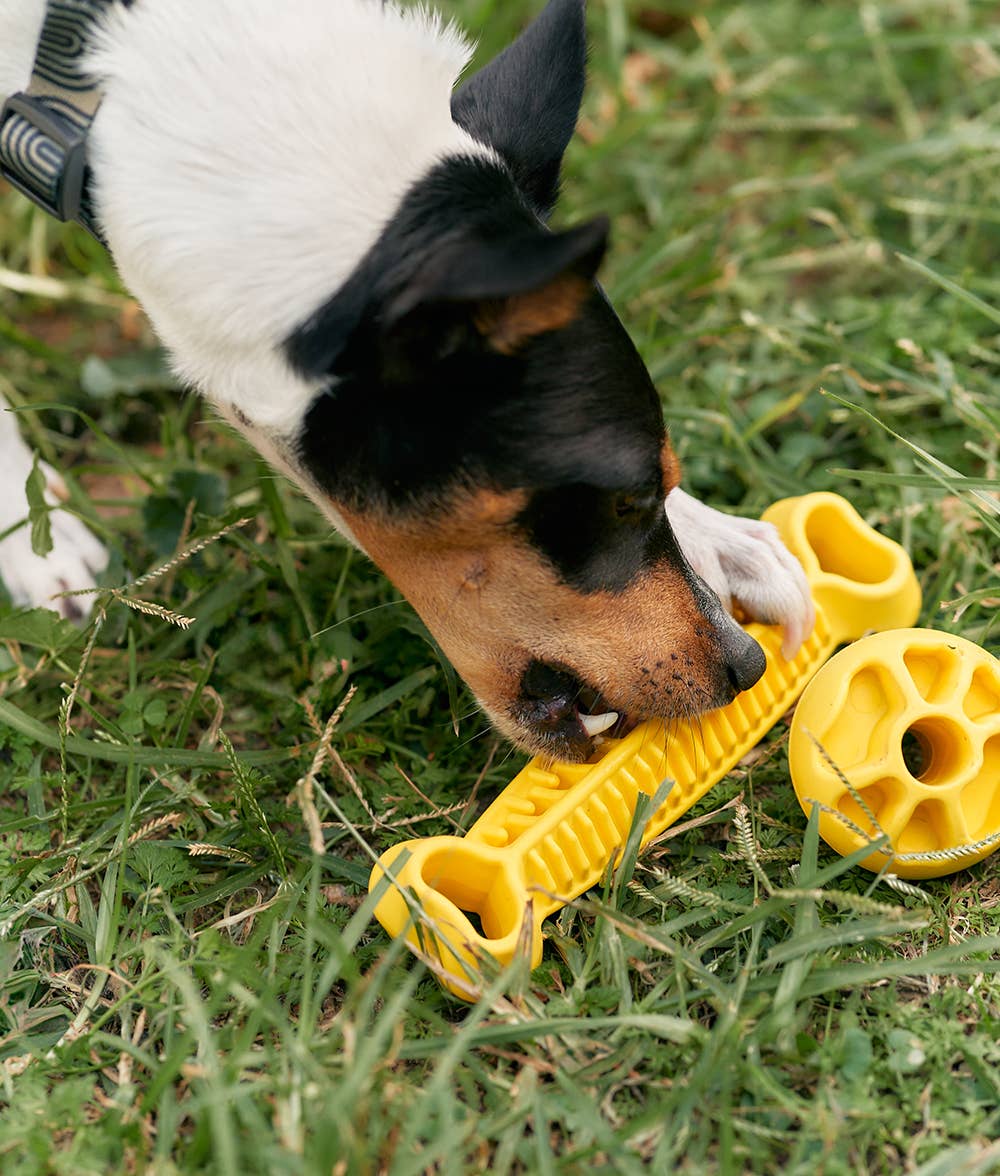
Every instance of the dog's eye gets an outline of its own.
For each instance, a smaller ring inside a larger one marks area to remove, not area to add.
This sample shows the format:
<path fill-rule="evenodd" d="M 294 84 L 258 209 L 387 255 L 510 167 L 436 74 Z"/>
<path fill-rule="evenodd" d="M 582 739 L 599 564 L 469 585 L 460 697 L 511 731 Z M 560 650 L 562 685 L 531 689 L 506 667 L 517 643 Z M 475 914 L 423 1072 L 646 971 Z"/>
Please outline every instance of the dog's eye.
<path fill-rule="evenodd" d="M 648 516 L 655 507 L 658 500 L 653 495 L 642 493 L 623 493 L 616 496 L 613 501 L 614 514 L 620 519 L 627 520 L 636 520 Z"/>

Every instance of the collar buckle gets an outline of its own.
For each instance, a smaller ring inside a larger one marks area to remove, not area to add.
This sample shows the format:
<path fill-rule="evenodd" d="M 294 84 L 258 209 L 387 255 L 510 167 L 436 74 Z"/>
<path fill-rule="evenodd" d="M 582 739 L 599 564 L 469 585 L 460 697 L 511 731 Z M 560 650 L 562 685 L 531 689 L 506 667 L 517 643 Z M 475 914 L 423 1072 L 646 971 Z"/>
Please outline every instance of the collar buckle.
<path fill-rule="evenodd" d="M 86 179 L 86 132 L 48 103 L 36 96 L 21 92 L 9 97 L 0 112 L 0 176 L 53 216 L 62 221 L 77 220 L 81 215 Z"/>

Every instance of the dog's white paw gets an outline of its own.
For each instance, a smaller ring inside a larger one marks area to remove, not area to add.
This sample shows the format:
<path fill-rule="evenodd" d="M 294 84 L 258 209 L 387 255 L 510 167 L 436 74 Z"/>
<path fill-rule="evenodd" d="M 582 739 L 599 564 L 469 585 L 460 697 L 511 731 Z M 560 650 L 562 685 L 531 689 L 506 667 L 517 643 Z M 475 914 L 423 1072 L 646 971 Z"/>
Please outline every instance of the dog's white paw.
<path fill-rule="evenodd" d="M 674 489 L 666 499 L 666 512 L 680 547 L 693 568 L 717 594 L 730 612 L 736 604 L 749 618 L 768 624 L 780 624 L 783 628 L 782 654 L 786 658 L 792 658 L 812 631 L 815 619 L 815 611 L 808 583 L 800 563 L 787 549 L 772 524 L 724 514 L 705 505 L 679 489 Z"/>
<path fill-rule="evenodd" d="M 0 577 L 16 605 L 54 609 L 67 619 L 81 621 L 91 612 L 92 599 L 88 596 L 52 598 L 65 591 L 92 588 L 96 585 L 96 576 L 107 564 L 107 551 L 80 520 L 60 508 L 49 513 L 53 547 L 47 556 L 41 557 L 33 553 L 28 525 L 20 526 L 0 542 Z M 7 486 L 8 477 L 0 474 L 5 501 L 0 508 L 0 532 L 27 516 L 23 479 L 12 478 Z M 46 498 L 53 506 L 66 496 L 65 488 L 56 472 L 42 463 L 47 485 Z"/>

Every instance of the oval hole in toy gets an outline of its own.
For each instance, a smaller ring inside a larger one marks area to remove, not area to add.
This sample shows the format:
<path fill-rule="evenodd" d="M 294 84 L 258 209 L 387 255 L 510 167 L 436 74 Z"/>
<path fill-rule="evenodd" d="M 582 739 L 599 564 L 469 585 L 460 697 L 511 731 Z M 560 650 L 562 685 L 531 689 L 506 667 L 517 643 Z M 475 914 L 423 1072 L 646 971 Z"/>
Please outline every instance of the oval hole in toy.
<path fill-rule="evenodd" d="M 963 758 L 971 753 L 967 736 L 955 722 L 943 716 L 931 716 L 919 720 L 907 729 L 902 738 L 902 757 L 908 773 L 922 784 L 936 786 L 950 784 L 957 776 L 963 765 Z"/>
<path fill-rule="evenodd" d="M 930 749 L 927 741 L 912 730 L 908 730 L 904 733 L 901 743 L 903 760 L 907 770 L 913 778 L 920 779 L 930 763 Z"/>
<path fill-rule="evenodd" d="M 870 535 L 865 533 L 834 504 L 822 504 L 809 515 L 805 525 L 806 538 L 816 557 L 823 572 L 861 584 L 879 584 L 889 579 L 897 569 L 897 559 L 891 550 Z"/>
<path fill-rule="evenodd" d="M 523 906 L 511 892 L 502 868 L 497 863 L 481 861 L 474 853 L 465 854 L 450 847 L 428 855 L 421 868 L 421 875 L 424 882 L 453 904 L 467 920 L 475 934 L 486 940 L 497 940 L 519 928 Z"/>

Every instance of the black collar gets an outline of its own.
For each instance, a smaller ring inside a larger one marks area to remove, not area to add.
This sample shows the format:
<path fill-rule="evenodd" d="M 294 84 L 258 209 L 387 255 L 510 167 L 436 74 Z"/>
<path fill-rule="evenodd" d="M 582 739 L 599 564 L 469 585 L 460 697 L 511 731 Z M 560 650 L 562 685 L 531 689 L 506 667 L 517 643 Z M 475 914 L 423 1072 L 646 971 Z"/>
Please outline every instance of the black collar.
<path fill-rule="evenodd" d="M 91 26 L 112 3 L 130 4 L 132 0 L 48 0 L 31 79 L 26 90 L 10 96 L 0 112 L 0 175 L 47 212 L 62 221 L 76 220 L 101 241 L 90 196 L 90 173 L 87 161 L 87 135 L 101 98 L 95 79 L 82 68 Z"/>

